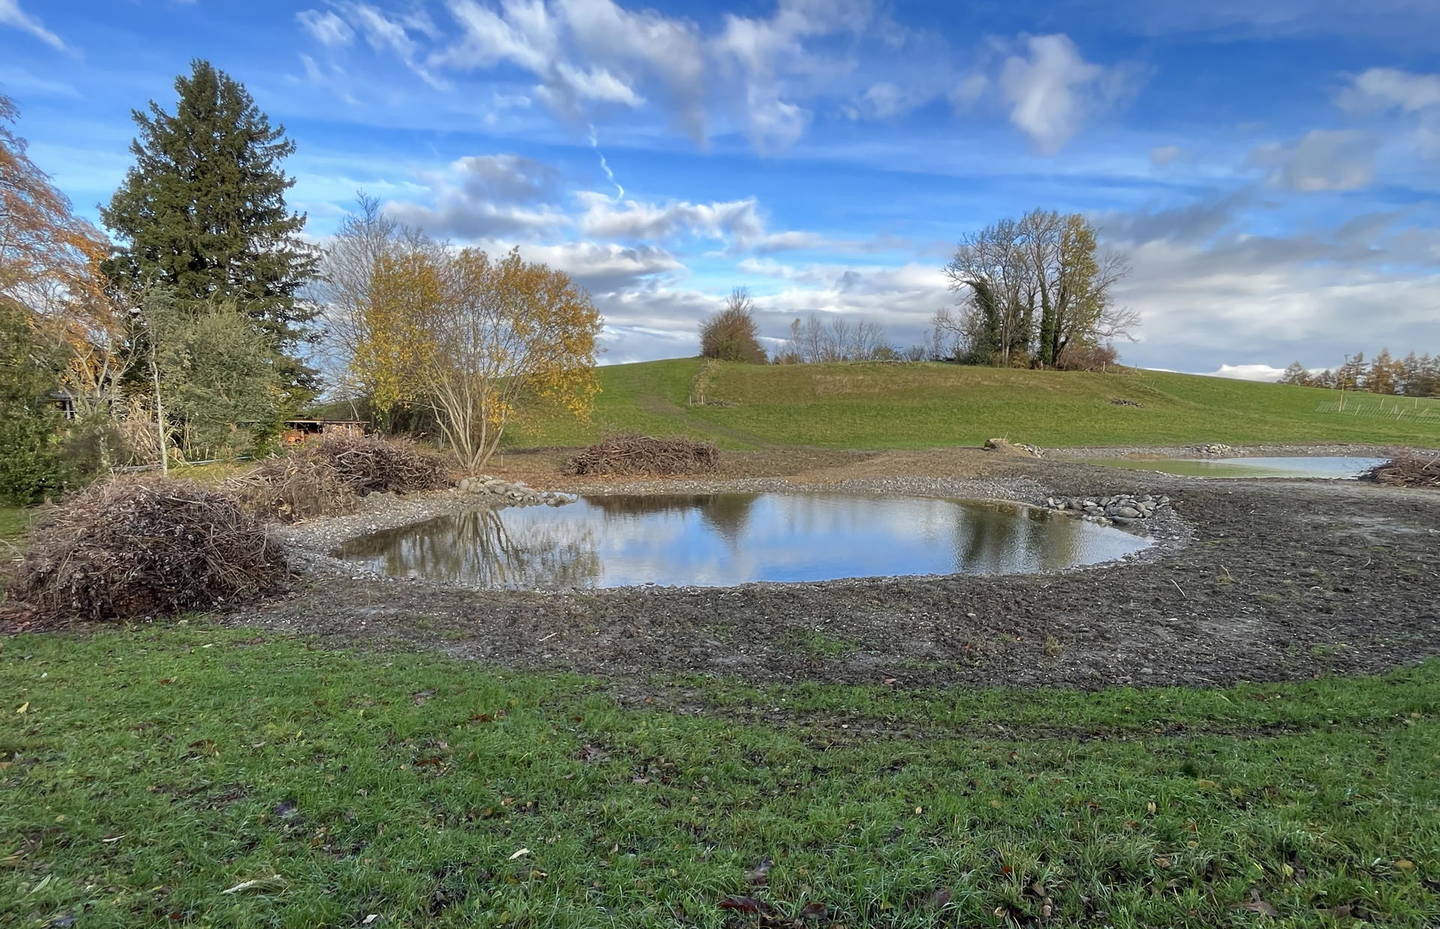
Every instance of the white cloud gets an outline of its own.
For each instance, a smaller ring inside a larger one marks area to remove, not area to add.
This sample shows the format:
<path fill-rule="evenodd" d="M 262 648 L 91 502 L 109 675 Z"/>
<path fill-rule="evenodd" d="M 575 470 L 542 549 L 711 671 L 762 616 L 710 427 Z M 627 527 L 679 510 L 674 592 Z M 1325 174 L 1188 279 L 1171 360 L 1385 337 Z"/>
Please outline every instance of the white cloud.
<path fill-rule="evenodd" d="M 323 11 L 311 9 L 297 13 L 296 18 L 308 34 L 321 44 L 332 47 L 342 47 L 350 44 L 354 38 L 354 31 L 342 18 L 332 11 Z"/>
<path fill-rule="evenodd" d="M 0 0 L 0 25 L 9 26 L 26 32 L 57 49 L 64 49 L 65 45 L 59 36 L 46 28 L 40 20 L 22 9 L 19 0 Z"/>
<path fill-rule="evenodd" d="M 1252 152 L 1249 159 L 1252 164 L 1271 168 L 1271 182 L 1302 192 L 1343 191 L 1359 189 L 1368 186 L 1374 179 L 1377 141 L 1367 133 L 1354 130 L 1312 130 L 1290 145 L 1271 144 L 1259 147 Z"/>
<path fill-rule="evenodd" d="M 598 294 L 624 293 L 643 286 L 648 279 L 685 269 L 683 263 L 666 249 L 656 246 L 624 246 L 611 243 L 574 242 L 548 245 L 520 245 L 520 251 L 528 260 L 540 261 L 564 271 L 585 287 Z"/>
<path fill-rule="evenodd" d="M 1278 368 L 1267 364 L 1259 363 L 1257 364 L 1221 364 L 1217 370 L 1206 372 L 1196 372 L 1208 376 L 1250 381 L 1265 382 L 1276 382 L 1285 372 L 1285 368 Z"/>
<path fill-rule="evenodd" d="M 439 171 L 422 172 L 420 178 L 430 192 L 431 206 L 407 201 L 389 201 L 384 208 L 397 221 L 420 228 L 437 237 L 452 237 L 468 241 L 505 236 L 526 237 L 570 224 L 570 217 L 548 204 L 558 180 L 553 169 L 527 158 L 511 154 L 461 157 Z"/>
<path fill-rule="evenodd" d="M 1113 103 L 1123 81 L 1123 72 L 1084 61 L 1073 41 L 1063 34 L 1027 37 L 1024 53 L 1007 56 L 1001 69 L 999 83 L 1009 105 L 1011 122 L 1033 139 L 1043 153 L 1055 153 L 1078 131 L 1089 116 Z"/>
<path fill-rule="evenodd" d="M 1373 68 L 1352 77 L 1350 84 L 1341 90 L 1336 100 L 1343 109 L 1360 113 L 1380 111 L 1394 108 L 1413 113 L 1432 108 L 1440 108 L 1440 74 L 1422 74 L 1390 68 Z"/>
<path fill-rule="evenodd" d="M 745 244 L 764 235 L 764 224 L 759 214 L 757 201 L 752 198 L 742 200 L 699 204 L 681 201 L 659 205 L 628 200 L 617 203 L 606 195 L 593 192 L 580 192 L 577 197 L 586 209 L 579 219 L 580 229 L 587 235 L 603 238 L 634 239 L 663 239 L 686 236 L 697 236 L 719 239 L 732 239 Z"/>

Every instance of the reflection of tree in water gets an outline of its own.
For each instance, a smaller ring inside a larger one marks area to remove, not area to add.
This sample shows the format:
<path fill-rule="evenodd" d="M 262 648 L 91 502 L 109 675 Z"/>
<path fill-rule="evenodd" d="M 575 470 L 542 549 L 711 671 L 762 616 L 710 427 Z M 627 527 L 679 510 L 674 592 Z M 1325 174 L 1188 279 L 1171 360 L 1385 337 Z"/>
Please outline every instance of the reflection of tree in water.
<path fill-rule="evenodd" d="M 1081 537 L 1079 526 L 1066 522 L 1066 518 L 1036 508 L 976 505 L 955 507 L 954 544 L 957 570 L 969 573 L 996 573 L 1020 570 L 1038 570 L 1062 567 L 1078 563 L 1080 557 Z"/>
<path fill-rule="evenodd" d="M 592 529 L 582 523 L 563 520 L 525 524 L 512 533 L 504 523 L 498 510 L 478 509 L 376 534 L 352 541 L 341 548 L 340 556 L 364 558 L 381 571 L 394 575 L 412 574 L 467 584 L 515 588 L 590 587 L 602 570 Z"/>
<path fill-rule="evenodd" d="M 669 512 L 682 513 L 696 510 L 704 521 L 728 542 L 735 543 L 744 531 L 754 504 L 760 494 L 729 493 L 651 496 L 618 494 L 586 496 L 584 500 L 587 504 L 608 514 L 635 516 Z"/>

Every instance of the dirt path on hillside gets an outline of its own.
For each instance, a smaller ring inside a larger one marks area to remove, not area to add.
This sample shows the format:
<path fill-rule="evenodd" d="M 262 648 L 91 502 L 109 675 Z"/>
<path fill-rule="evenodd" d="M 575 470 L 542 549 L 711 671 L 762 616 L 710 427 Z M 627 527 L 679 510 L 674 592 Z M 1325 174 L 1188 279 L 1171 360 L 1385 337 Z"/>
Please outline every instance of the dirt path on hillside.
<path fill-rule="evenodd" d="M 836 487 L 954 496 L 1001 496 L 1030 500 L 1054 494 L 1164 493 L 1191 534 L 1185 544 L 1141 561 L 1057 574 L 995 577 L 957 576 L 714 588 L 638 588 L 567 594 L 458 590 L 415 582 L 321 574 L 306 577 L 291 596 L 228 618 L 234 623 L 316 635 L 337 644 L 432 650 L 503 667 L 567 670 L 631 681 L 657 674 L 712 674 L 761 682 L 830 681 L 908 687 L 943 685 L 1223 685 L 1244 680 L 1292 680 L 1330 673 L 1373 672 L 1440 654 L 1440 494 L 1342 482 L 1198 480 L 958 449 L 873 453 L 784 450 L 732 457 L 727 474 L 708 481 L 568 482 L 540 466 L 540 453 L 515 471 L 552 487 L 648 492 Z"/>

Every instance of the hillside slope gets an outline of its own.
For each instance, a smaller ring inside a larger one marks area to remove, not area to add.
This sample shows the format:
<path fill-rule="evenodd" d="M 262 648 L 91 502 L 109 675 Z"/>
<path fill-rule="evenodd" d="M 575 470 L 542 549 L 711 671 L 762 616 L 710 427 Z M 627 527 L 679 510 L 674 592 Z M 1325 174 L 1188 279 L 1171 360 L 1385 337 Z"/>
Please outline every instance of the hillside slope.
<path fill-rule="evenodd" d="M 585 444 L 608 432 L 625 431 L 704 437 L 730 448 L 794 445 L 845 448 L 911 448 L 976 444 L 993 435 L 1045 446 L 1286 443 L 1380 443 L 1440 447 L 1440 401 L 1347 394 L 1332 391 L 1131 369 L 1105 374 L 998 369 L 940 364 L 835 364 L 794 366 L 722 365 L 707 394 L 712 406 L 686 405 L 700 361 L 692 358 L 610 366 L 599 369 L 602 391 L 588 425 L 543 412 L 512 428 L 508 444 L 513 447 Z"/>

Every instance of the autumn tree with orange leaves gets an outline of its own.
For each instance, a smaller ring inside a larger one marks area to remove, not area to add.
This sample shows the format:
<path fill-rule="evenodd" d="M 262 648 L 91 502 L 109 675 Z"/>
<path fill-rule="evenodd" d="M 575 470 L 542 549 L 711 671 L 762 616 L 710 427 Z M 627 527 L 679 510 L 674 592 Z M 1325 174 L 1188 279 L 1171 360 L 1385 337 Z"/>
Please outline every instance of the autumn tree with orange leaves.
<path fill-rule="evenodd" d="M 109 418 L 111 395 L 123 366 L 124 320 L 109 295 L 100 265 L 108 253 L 108 242 L 95 227 L 73 215 L 70 202 L 28 156 L 26 143 L 13 128 L 19 112 L 12 100 L 0 94 L 0 299 L 26 319 L 39 345 L 58 348 L 59 368 L 55 385 L 68 391 L 83 422 Z M 108 467 L 114 450 L 104 437 L 95 446 L 98 467 Z"/>

